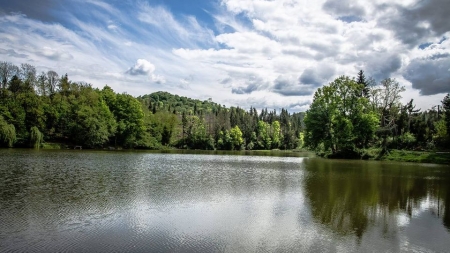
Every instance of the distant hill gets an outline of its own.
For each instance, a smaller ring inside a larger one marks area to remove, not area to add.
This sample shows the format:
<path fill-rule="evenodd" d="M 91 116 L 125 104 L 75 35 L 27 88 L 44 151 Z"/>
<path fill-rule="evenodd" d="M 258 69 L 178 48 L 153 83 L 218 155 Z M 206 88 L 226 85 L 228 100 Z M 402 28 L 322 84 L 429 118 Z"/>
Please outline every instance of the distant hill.
<path fill-rule="evenodd" d="M 212 101 L 211 99 L 203 101 L 196 99 L 189 98 L 184 96 L 175 95 L 168 92 L 162 91 L 152 93 L 137 97 L 141 102 L 148 106 L 149 110 L 153 110 L 158 111 L 162 110 L 171 111 L 171 113 L 174 109 L 177 114 L 180 113 L 185 112 L 189 114 L 195 114 L 211 113 L 216 113 L 219 109 L 224 107 Z"/>

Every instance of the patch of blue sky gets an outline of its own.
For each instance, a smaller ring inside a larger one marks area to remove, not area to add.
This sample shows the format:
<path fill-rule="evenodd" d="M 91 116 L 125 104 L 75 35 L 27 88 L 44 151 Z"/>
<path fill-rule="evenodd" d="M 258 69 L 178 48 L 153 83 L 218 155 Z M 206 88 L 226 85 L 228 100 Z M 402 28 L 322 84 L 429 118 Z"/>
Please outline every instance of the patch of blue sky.
<path fill-rule="evenodd" d="M 418 46 L 419 49 L 423 49 L 422 50 L 427 48 L 433 44 L 432 42 L 426 42 L 428 43 L 423 43 Z"/>

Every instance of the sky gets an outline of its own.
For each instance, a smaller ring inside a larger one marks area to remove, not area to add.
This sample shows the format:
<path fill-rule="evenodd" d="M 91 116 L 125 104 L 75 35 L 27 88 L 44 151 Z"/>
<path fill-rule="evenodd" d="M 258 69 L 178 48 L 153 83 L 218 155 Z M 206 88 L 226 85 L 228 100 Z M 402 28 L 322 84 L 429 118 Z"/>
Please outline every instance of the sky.
<path fill-rule="evenodd" d="M 25 62 L 34 65 L 39 72 L 53 70 L 62 75 L 67 73 L 70 80 L 89 83 L 101 89 L 106 84 L 119 93 L 124 92 L 136 96 L 162 91 L 203 100 L 210 99 L 222 105 L 274 109 L 285 108 L 292 112 L 307 110 L 316 89 L 343 75 L 355 77 L 360 69 L 377 82 L 389 77 L 394 78 L 407 89 L 402 95 L 403 104 L 413 99 L 417 106 L 425 110 L 439 104 L 450 89 L 450 0 L 339 0 L 189 0 L 64 0 L 0 0 L 0 60 L 19 65 Z"/>

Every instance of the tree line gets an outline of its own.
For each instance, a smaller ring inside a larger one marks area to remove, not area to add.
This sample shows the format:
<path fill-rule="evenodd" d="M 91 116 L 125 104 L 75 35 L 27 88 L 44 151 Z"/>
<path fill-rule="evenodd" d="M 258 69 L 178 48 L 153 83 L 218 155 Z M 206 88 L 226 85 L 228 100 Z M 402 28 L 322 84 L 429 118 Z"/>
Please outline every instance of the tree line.
<path fill-rule="evenodd" d="M 38 148 L 48 143 L 57 143 L 69 146 L 78 145 L 89 148 L 128 148 L 159 149 L 167 147 L 198 149 L 248 150 L 261 149 L 293 149 L 301 146 L 303 141 L 303 123 L 304 113 L 290 113 L 283 108 L 278 114 L 276 110 L 270 111 L 266 108 L 258 112 L 254 107 L 247 111 L 238 107 L 227 107 L 214 103 L 211 99 L 203 101 L 171 94 L 167 92 L 159 92 L 137 97 L 124 93 L 117 93 L 109 86 L 98 89 L 87 83 L 70 81 L 67 74 L 60 76 L 54 71 L 42 72 L 38 74 L 35 67 L 29 64 L 14 65 L 8 62 L 0 62 L 0 147 L 33 147 Z"/>
<path fill-rule="evenodd" d="M 380 148 L 380 156 L 385 154 L 391 149 L 413 149 L 417 150 L 448 149 L 450 142 L 450 97 L 448 93 L 439 104 L 432 108 L 424 111 L 417 109 L 412 99 L 406 104 L 400 103 L 401 93 L 406 89 L 394 79 L 388 78 L 377 84 L 372 78 L 366 79 L 364 72 L 360 71 L 356 79 L 345 76 L 338 77 L 331 83 L 320 88 L 315 92 L 312 104 L 307 112 L 304 120 L 305 126 L 305 145 L 309 148 L 332 157 L 359 157 L 364 155 L 364 150 L 371 148 Z"/>
<path fill-rule="evenodd" d="M 211 98 L 203 101 L 162 92 L 135 97 L 125 93 L 117 93 L 108 86 L 98 89 L 86 83 L 70 81 L 67 75 L 60 76 L 54 71 L 37 73 L 35 67 L 29 64 L 14 65 L 8 62 L 0 62 L 0 147 L 40 147 L 45 143 L 58 143 L 68 145 L 78 145 L 89 148 L 130 148 L 159 149 L 169 147 L 193 149 L 252 150 L 289 149 L 304 147 L 336 156 L 360 156 L 367 149 L 378 147 L 381 155 L 391 149 L 444 149 L 450 145 L 450 95 L 445 96 L 441 103 L 430 109 L 424 111 L 417 109 L 412 99 L 404 105 L 400 101 L 404 88 L 394 79 L 388 78 L 377 84 L 371 79 L 366 79 L 362 70 L 356 78 L 341 76 L 316 91 L 310 109 L 305 113 L 289 113 L 286 109 L 274 110 L 251 108 L 247 110 L 237 107 L 227 107 L 213 102 Z"/>

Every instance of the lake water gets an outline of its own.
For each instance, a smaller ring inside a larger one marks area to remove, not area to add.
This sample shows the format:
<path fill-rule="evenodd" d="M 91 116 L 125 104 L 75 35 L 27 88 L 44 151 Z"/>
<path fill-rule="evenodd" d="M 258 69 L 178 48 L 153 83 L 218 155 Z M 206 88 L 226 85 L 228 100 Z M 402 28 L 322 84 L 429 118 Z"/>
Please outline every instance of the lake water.
<path fill-rule="evenodd" d="M 365 161 L 329 160 L 307 157 L 285 157 L 194 154 L 165 154 L 145 152 L 117 152 L 69 150 L 65 151 L 4 150 L 0 151 L 0 252 L 257 252 L 450 252 L 450 166 Z"/>

